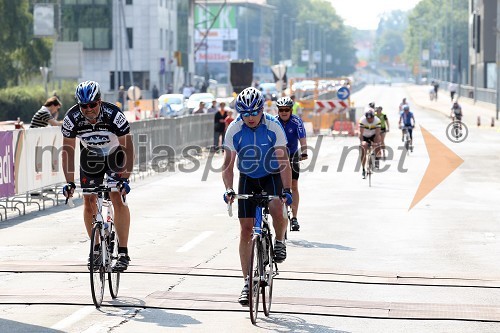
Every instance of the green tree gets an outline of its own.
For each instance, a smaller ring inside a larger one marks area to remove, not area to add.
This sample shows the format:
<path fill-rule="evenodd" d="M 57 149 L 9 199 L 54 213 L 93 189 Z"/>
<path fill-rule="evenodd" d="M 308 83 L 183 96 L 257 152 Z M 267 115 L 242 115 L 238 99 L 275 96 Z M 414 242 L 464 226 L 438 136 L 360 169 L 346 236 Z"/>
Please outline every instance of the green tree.
<path fill-rule="evenodd" d="M 339 76 L 348 75 L 354 72 L 356 61 L 356 52 L 350 28 L 345 26 L 342 19 L 336 12 L 329 1 L 322 0 L 270 0 L 267 2 L 277 8 L 276 22 L 277 26 L 273 40 L 276 49 L 274 61 L 282 60 L 282 54 L 287 54 L 286 49 L 292 44 L 293 53 L 292 58 L 295 64 L 298 63 L 306 68 L 308 64 L 300 61 L 300 54 L 303 49 L 309 49 L 311 41 L 316 51 L 321 50 L 324 57 L 328 54 L 332 56 L 332 62 L 326 64 L 326 70 L 331 74 L 328 76 Z M 291 29 L 289 22 L 290 18 L 295 21 Z M 282 36 L 285 36 L 285 43 L 282 43 Z M 314 40 L 309 39 L 313 36 Z"/>
<path fill-rule="evenodd" d="M 419 63 L 419 51 L 428 49 L 430 54 L 431 59 L 453 59 L 454 64 L 458 65 L 459 53 L 461 60 L 461 65 L 462 69 L 467 67 L 468 59 L 467 53 L 468 47 L 468 0 L 422 0 L 410 13 L 408 17 L 408 28 L 405 33 L 405 43 L 404 60 L 411 66 L 416 69 Z M 428 62 L 422 61 L 422 70 L 425 68 L 432 70 Z M 443 77 L 440 79 L 448 79 L 448 77 Z"/>
<path fill-rule="evenodd" d="M 32 8 L 28 0 L 0 0 L 0 42 L 1 47 L 0 50 L 0 88 L 15 85 L 18 79 L 25 80 L 39 73 L 39 66 L 48 66 L 50 58 L 51 41 L 47 39 L 35 39 L 33 36 L 33 21 Z"/>
<path fill-rule="evenodd" d="M 376 33 L 375 51 L 377 56 L 377 60 L 381 62 L 387 62 L 392 63 L 398 60 L 403 52 L 405 47 L 404 42 L 404 33 L 407 26 L 407 15 L 404 11 L 397 10 L 386 14 L 381 18 Z"/>

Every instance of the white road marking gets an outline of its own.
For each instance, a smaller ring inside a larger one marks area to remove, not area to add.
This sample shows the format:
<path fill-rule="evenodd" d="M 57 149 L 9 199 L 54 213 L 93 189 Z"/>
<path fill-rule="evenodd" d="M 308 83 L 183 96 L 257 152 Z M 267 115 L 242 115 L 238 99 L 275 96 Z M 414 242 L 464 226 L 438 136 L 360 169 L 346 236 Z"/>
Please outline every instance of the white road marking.
<path fill-rule="evenodd" d="M 108 331 L 107 328 L 102 326 L 98 324 L 97 324 L 90 327 L 84 331 L 80 332 L 83 333 L 98 333 Z"/>
<path fill-rule="evenodd" d="M 87 306 L 78 310 L 69 316 L 60 321 L 52 326 L 51 325 L 51 329 L 63 330 L 64 329 L 69 327 L 75 323 L 79 321 L 91 313 L 95 310 L 95 306 Z"/>
<path fill-rule="evenodd" d="M 185 244 L 177 250 L 175 251 L 178 252 L 186 252 L 188 251 L 202 241 L 207 238 L 212 234 L 215 232 L 211 231 L 206 231 L 204 232 L 203 232 L 199 235 L 187 243 Z"/>

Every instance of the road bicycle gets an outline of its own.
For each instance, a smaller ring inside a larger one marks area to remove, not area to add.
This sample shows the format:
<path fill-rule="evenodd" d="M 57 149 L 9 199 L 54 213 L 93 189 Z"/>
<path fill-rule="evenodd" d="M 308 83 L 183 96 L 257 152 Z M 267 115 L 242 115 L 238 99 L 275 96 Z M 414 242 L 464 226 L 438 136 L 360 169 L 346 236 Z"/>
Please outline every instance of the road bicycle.
<path fill-rule="evenodd" d="M 411 145 L 411 141 L 408 129 L 414 128 L 410 126 L 404 126 L 400 128 L 403 132 L 403 137 L 404 147 L 408 155 L 410 151 L 413 152 L 413 145 Z"/>
<path fill-rule="evenodd" d="M 368 178 L 369 183 L 369 187 L 371 187 L 371 180 L 375 165 L 375 156 L 373 147 L 372 142 L 368 142 L 368 145 L 366 153 L 365 168 L 366 173 L 365 178 Z"/>
<path fill-rule="evenodd" d="M 89 259 L 90 283 L 93 302 L 97 309 L 101 306 L 103 299 L 106 281 L 106 273 L 107 277 L 110 294 L 113 299 L 117 298 L 119 289 L 120 279 L 120 272 L 113 269 L 118 259 L 119 238 L 114 225 L 114 213 L 112 201 L 110 200 L 109 193 L 120 191 L 118 187 L 103 184 L 94 188 L 86 188 L 81 191 L 85 194 L 97 195 L 96 206 L 96 214 L 93 215 Z M 67 202 L 72 207 L 74 205 L 70 197 Z M 104 215 L 103 208 L 106 208 Z M 122 202 L 126 205 L 126 201 Z"/>
<path fill-rule="evenodd" d="M 252 240 L 252 248 L 248 274 L 249 278 L 249 309 L 251 322 L 255 325 L 257 320 L 259 304 L 259 295 L 262 294 L 262 305 L 265 316 L 269 316 L 272 304 L 273 282 L 274 278 L 279 274 L 277 264 L 274 260 L 273 236 L 268 220 L 269 210 L 268 203 L 272 200 L 281 198 L 276 195 L 269 195 L 263 193 L 261 194 L 235 194 L 234 199 L 253 200 L 256 204 L 256 215 L 254 222 Z M 232 207 L 229 202 L 228 207 L 229 216 L 232 216 Z"/>
<path fill-rule="evenodd" d="M 457 117 L 452 117 L 452 136 L 457 140 L 463 135 L 462 130 L 463 126 L 462 125 L 461 119 L 460 119 Z"/>

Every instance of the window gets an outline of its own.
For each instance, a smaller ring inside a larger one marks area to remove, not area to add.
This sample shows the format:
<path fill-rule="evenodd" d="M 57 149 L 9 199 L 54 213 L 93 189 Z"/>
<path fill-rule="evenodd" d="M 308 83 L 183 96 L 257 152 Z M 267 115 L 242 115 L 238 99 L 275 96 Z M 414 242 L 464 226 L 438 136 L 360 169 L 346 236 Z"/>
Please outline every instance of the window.
<path fill-rule="evenodd" d="M 130 49 L 134 48 L 133 47 L 133 28 L 126 28 L 127 35 L 128 47 Z"/>
<path fill-rule="evenodd" d="M 126 0 L 126 3 L 124 4 L 128 5 L 132 5 L 133 4 L 133 0 Z"/>
<path fill-rule="evenodd" d="M 163 48 L 163 29 L 160 28 L 160 50 L 164 49 Z"/>
<path fill-rule="evenodd" d="M 85 50 L 94 49 L 112 49 L 112 5 L 111 0 L 63 0 L 61 10 L 62 22 L 62 41 L 82 41 Z"/>

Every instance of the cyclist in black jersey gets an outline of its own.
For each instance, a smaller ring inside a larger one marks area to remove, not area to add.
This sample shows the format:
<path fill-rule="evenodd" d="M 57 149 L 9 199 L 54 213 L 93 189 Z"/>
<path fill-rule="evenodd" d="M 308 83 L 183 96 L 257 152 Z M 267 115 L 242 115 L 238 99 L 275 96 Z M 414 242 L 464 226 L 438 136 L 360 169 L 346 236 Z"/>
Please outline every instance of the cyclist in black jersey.
<path fill-rule="evenodd" d="M 77 86 L 75 96 L 78 104 L 71 107 L 67 112 L 62 124 L 63 144 L 62 165 L 67 183 L 64 187 L 63 192 L 67 197 L 71 197 L 75 188 L 75 167 L 74 163 L 76 142 L 77 137 L 80 141 L 80 184 L 82 188 L 92 188 L 102 184 L 106 175 L 108 183 L 115 181 L 122 191 L 110 193 L 115 213 L 115 223 L 120 243 L 118 260 L 114 269 L 118 271 L 123 271 L 127 269 L 130 259 L 128 255 L 128 241 L 130 222 L 130 214 L 128 206 L 124 205 L 119 195 L 125 196 L 130 190 L 127 180 L 133 169 L 134 149 L 130 129 L 130 125 L 121 110 L 115 105 L 101 100 L 101 94 L 99 84 L 94 81 L 84 81 Z M 90 237 L 92 226 L 92 219 L 96 205 L 96 195 L 84 195 L 84 219 L 86 230 Z"/>

